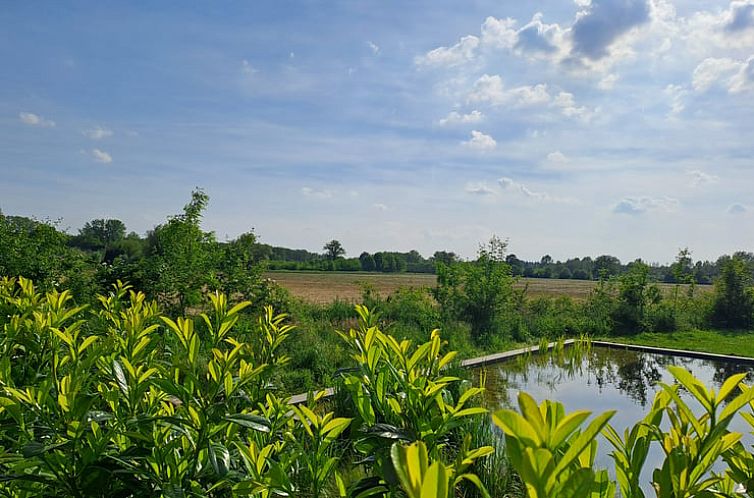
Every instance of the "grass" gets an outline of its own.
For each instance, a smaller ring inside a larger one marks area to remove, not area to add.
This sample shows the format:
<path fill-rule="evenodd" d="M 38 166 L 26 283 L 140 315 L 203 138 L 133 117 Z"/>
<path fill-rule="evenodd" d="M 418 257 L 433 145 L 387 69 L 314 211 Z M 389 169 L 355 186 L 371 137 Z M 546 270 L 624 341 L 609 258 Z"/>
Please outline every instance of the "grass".
<path fill-rule="evenodd" d="M 696 330 L 682 331 L 670 333 L 642 333 L 635 336 L 625 337 L 615 337 L 603 338 L 609 341 L 657 347 L 690 350 L 728 355 L 754 357 L 754 332 L 748 331 Z"/>
<path fill-rule="evenodd" d="M 326 304 L 338 299 L 353 302 L 361 301 L 362 285 L 366 282 L 384 297 L 391 294 L 401 287 L 435 287 L 436 275 L 407 273 L 393 274 L 354 272 L 275 271 L 266 273 L 265 277 L 270 278 L 291 292 L 295 296 L 311 303 Z M 525 286 L 529 297 L 555 297 L 566 296 L 576 299 L 586 299 L 596 285 L 596 281 L 526 278 L 520 278 L 515 287 L 521 288 Z M 659 284 L 663 292 L 668 292 L 675 287 L 670 284 Z M 712 286 L 697 286 L 698 291 L 708 291 Z"/>

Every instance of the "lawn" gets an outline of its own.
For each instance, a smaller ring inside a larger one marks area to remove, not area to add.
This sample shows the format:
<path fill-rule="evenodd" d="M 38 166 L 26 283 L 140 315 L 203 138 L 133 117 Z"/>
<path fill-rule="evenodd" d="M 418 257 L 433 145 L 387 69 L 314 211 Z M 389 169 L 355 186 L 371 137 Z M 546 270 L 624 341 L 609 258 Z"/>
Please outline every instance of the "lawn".
<path fill-rule="evenodd" d="M 609 341 L 657 347 L 699 351 L 719 354 L 754 357 L 754 332 L 750 331 L 693 330 L 669 333 L 643 333 L 629 337 L 617 337 L 604 338 Z"/>

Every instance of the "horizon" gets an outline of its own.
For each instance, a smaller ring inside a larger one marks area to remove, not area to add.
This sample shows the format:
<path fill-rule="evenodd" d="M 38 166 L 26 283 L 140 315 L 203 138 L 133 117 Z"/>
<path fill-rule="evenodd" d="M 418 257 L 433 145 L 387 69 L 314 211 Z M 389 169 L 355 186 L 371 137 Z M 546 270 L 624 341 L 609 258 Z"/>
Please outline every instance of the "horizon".
<path fill-rule="evenodd" d="M 341 0 L 189 6 L 173 1 L 150 6 L 80 2 L 7 5 L 0 23 L 6 41 L 0 48 L 6 67 L 0 83 L 0 207 L 5 214 L 64 220 L 60 226 L 74 232 L 95 218 L 118 218 L 140 235 L 181 210 L 198 184 L 211 198 L 202 226 L 223 241 L 253 229 L 261 243 L 320 252 L 323 243 L 337 238 L 352 257 L 366 252 L 418 250 L 424 257 L 444 249 L 469 259 L 493 233 L 510 241 L 508 252 L 532 262 L 549 253 L 555 260 L 609 254 L 623 261 L 672 262 L 679 249 L 689 247 L 695 262 L 754 248 L 754 140 L 754 1 L 584 0 L 514 4 L 481 0 L 466 4 L 422 1 L 411 4 Z"/>

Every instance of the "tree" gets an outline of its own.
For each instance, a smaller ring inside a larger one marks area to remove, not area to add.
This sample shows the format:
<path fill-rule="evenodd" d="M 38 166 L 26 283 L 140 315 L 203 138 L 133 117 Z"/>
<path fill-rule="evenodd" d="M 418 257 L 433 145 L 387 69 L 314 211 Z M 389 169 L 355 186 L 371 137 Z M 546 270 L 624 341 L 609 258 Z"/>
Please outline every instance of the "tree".
<path fill-rule="evenodd" d="M 209 198 L 202 190 L 197 188 L 191 193 L 191 201 L 185 206 L 182 214 L 169 217 L 165 224 L 156 226 L 148 235 L 148 254 L 146 283 L 149 289 L 161 302 L 164 306 L 174 308 L 181 312 L 188 306 L 198 302 L 202 293 L 209 286 L 217 286 L 215 274 L 217 260 L 220 256 L 214 234 L 202 231 L 200 225 L 203 212 L 208 204 Z"/>
<path fill-rule="evenodd" d="M 115 219 L 95 219 L 85 223 L 83 227 L 79 230 L 78 236 L 74 238 L 74 244 L 87 249 L 97 250 L 109 248 L 115 243 L 125 238 L 126 234 L 126 226 L 122 221 Z"/>
<path fill-rule="evenodd" d="M 375 271 L 376 266 L 375 265 L 375 260 L 373 256 L 367 252 L 363 252 L 359 257 L 360 264 L 363 271 Z"/>
<path fill-rule="evenodd" d="M 437 272 L 437 287 L 432 291 L 446 317 L 460 319 L 470 324 L 473 338 L 478 342 L 488 342 L 493 333 L 498 329 L 507 307 L 511 302 L 514 281 L 510 266 L 504 261 L 507 242 L 494 235 L 487 244 L 480 245 L 477 258 L 474 262 L 449 264 L 438 263 Z"/>
<path fill-rule="evenodd" d="M 596 275 L 608 277 L 617 275 L 621 269 L 621 261 L 616 257 L 608 255 L 601 255 L 594 260 L 594 269 L 593 274 Z"/>
<path fill-rule="evenodd" d="M 345 256 L 346 252 L 338 240 L 334 239 L 326 243 L 323 247 L 326 253 L 325 255 L 329 260 L 333 261 L 339 257 Z"/>
<path fill-rule="evenodd" d="M 635 333 L 651 328 L 648 322 L 648 311 L 650 307 L 658 304 L 662 298 L 659 289 L 650 279 L 650 268 L 639 259 L 628 266 L 628 271 L 619 277 L 618 305 L 614 318 L 617 326 L 622 332 Z"/>
<path fill-rule="evenodd" d="M 442 251 L 436 251 L 432 258 L 435 263 L 442 263 L 446 265 L 450 265 L 460 260 L 454 252 Z"/>
<path fill-rule="evenodd" d="M 754 320 L 754 294 L 751 288 L 751 275 L 746 260 L 735 256 L 723 261 L 720 276 L 715 282 L 715 289 L 712 316 L 712 321 L 718 326 L 729 328 L 750 328 Z"/>

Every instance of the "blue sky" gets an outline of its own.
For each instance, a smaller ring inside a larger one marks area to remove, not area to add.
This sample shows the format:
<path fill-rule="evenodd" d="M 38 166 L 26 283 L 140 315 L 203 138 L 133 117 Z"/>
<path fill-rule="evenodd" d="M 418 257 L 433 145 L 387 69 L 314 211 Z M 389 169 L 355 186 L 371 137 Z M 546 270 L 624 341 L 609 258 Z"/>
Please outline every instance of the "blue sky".
<path fill-rule="evenodd" d="M 679 248 L 688 246 L 698 260 L 754 246 L 754 1 L 587 0 L 565 1 L 259 1 L 247 2 L 7 2 L 0 20 L 0 208 L 6 213 L 57 219 L 73 233 L 90 218 L 117 217 L 140 234 L 182 208 L 194 186 L 202 186 L 212 199 L 203 225 L 223 239 L 254 229 L 264 242 L 319 251 L 326 240 L 339 238 L 351 256 L 366 250 L 453 250 L 469 258 L 492 233 L 510 239 L 510 250 L 523 258 L 538 259 L 547 252 L 557 259 L 609 253 L 626 260 L 671 261 Z"/>

